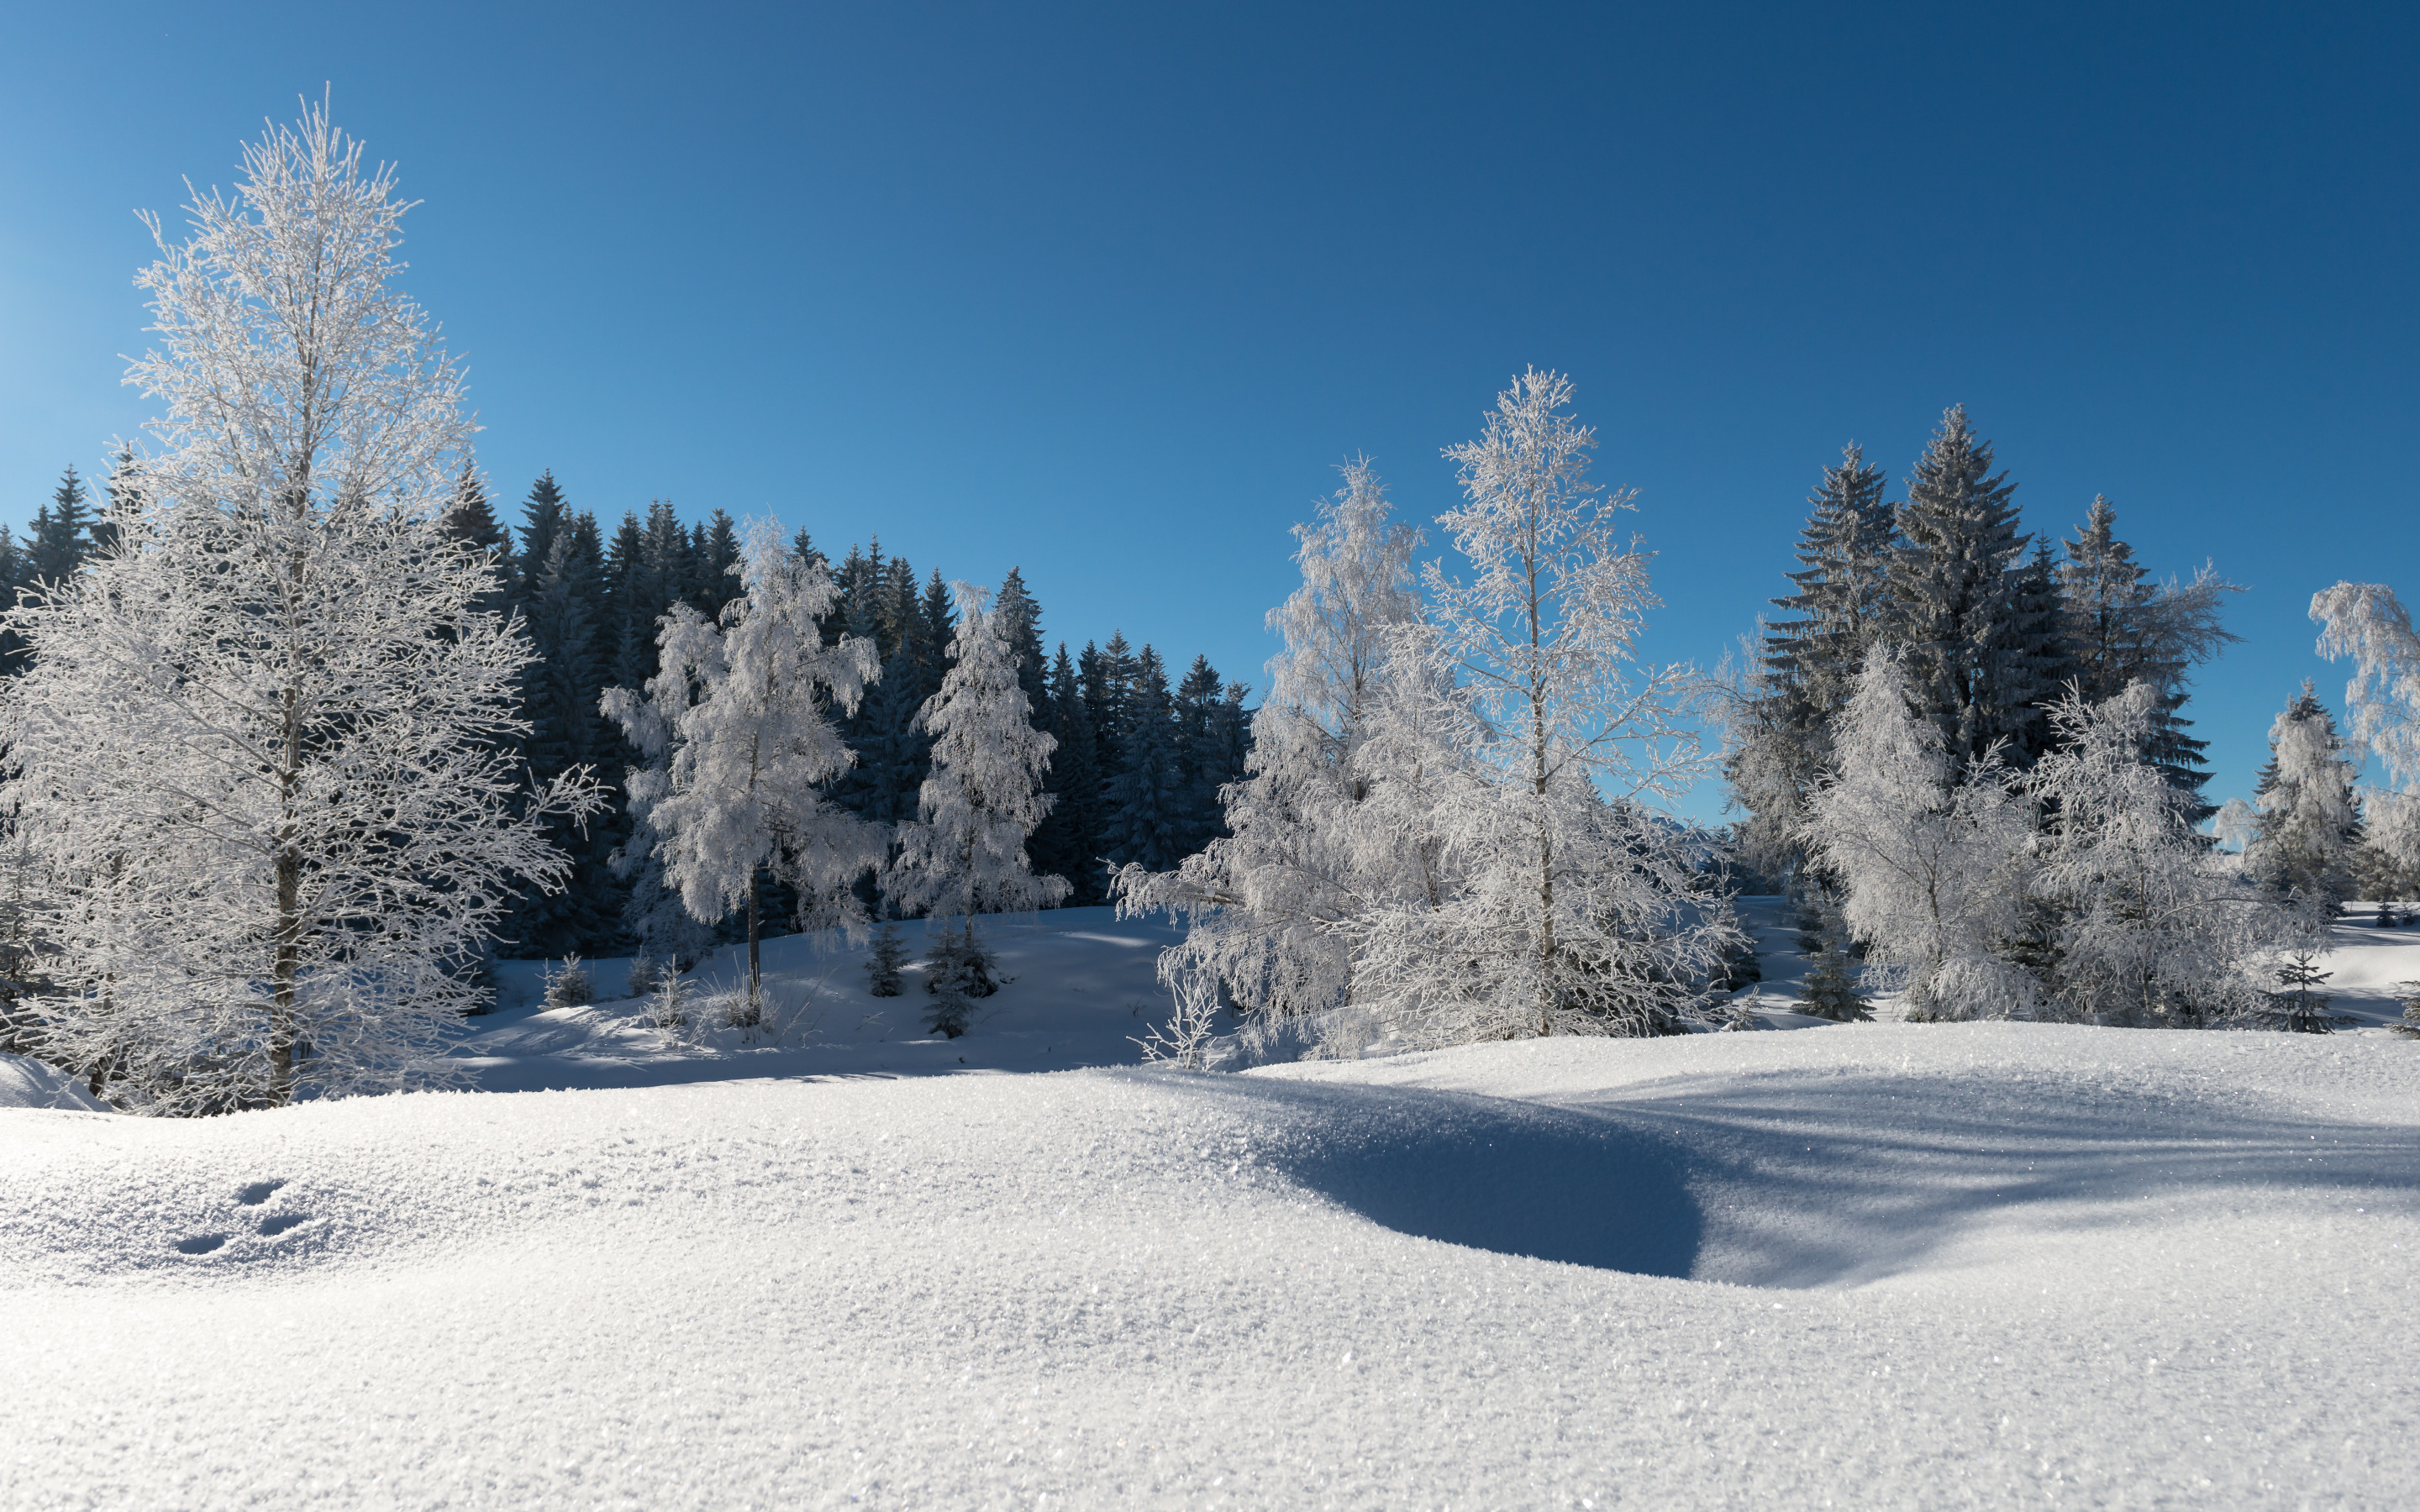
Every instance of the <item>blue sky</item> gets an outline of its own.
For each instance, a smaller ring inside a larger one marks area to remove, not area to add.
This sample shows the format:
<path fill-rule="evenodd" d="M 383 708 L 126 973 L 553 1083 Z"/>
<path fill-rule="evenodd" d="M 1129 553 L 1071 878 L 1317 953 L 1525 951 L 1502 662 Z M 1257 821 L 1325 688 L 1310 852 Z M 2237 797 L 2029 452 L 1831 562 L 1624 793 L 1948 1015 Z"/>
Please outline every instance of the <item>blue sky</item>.
<path fill-rule="evenodd" d="M 469 359 L 487 471 L 512 502 L 542 467 L 607 519 L 662 495 L 690 515 L 770 513 L 836 547 L 874 533 L 923 567 L 987 582 L 1021 564 L 1055 638 L 1131 637 L 1260 683 L 1263 612 L 1291 588 L 1288 532 L 1350 453 L 1372 455 L 1407 514 L 1434 516 L 1453 495 L 1439 448 L 1473 435 L 1495 392 L 1525 363 L 1567 370 L 1603 440 L 1598 477 L 1641 490 L 1637 528 L 1659 556 L 1651 654 L 1711 663 L 1776 592 L 1817 471 L 1852 438 L 1901 479 L 1945 405 L 1964 402 L 2018 481 L 2029 527 L 2064 535 L 2104 491 L 2143 558 L 2164 576 L 2209 560 L 2247 588 L 2230 622 L 2247 640 L 2203 672 L 2192 714 L 2213 743 L 2215 796 L 2248 791 L 2271 717 L 2307 674 L 2335 701 L 2346 673 L 2312 656 L 2309 594 L 2344 577 L 2420 592 L 2413 492 L 2415 21 L 2398 8 L 1379 7 L 15 7 L 0 39 L 0 518 L 22 524 L 70 459 L 91 472 L 147 409 L 116 381 L 145 321 L 131 276 L 150 252 L 132 212 L 231 178 L 239 143 L 319 88 L 415 198 L 406 282 Z"/>

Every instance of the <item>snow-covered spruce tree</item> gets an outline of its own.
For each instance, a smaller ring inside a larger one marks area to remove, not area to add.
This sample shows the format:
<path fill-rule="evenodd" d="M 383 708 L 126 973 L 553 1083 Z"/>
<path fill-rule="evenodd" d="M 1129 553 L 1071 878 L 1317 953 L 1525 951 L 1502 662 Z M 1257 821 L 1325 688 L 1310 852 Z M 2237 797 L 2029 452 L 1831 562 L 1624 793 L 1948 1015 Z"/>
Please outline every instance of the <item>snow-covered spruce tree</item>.
<path fill-rule="evenodd" d="M 1867 650 L 1885 630 L 1889 618 L 1885 588 L 1898 532 L 1893 512 L 1885 499 L 1885 474 L 1852 442 L 1838 465 L 1825 467 L 1796 551 L 1802 568 L 1788 575 L 1797 592 L 1772 602 L 1794 617 L 1774 623 L 1760 647 L 1747 652 L 1755 670 L 1727 702 L 1725 774 L 1734 799 L 1748 815 L 1740 831 L 1741 850 L 1750 864 L 1772 875 L 1789 872 L 1797 859 L 1795 836 L 1805 802 L 1829 756 L 1829 722 L 1846 703 Z"/>
<path fill-rule="evenodd" d="M 826 795 L 853 759 L 827 710 L 854 708 L 877 668 L 872 645 L 849 637 L 827 648 L 818 623 L 835 605 L 835 591 L 821 563 L 799 562 L 769 521 L 751 522 L 737 573 L 743 588 L 711 623 L 686 603 L 674 604 L 660 623 L 658 671 L 642 695 L 625 687 L 607 690 L 601 704 L 647 764 L 631 769 L 627 786 L 644 856 L 626 853 L 625 865 L 658 860 L 664 884 L 692 918 L 710 923 L 744 907 L 750 962 L 745 1012 L 753 1023 L 762 1008 L 760 876 L 770 869 L 798 889 L 802 926 L 857 925 L 862 917 L 852 885 L 883 858 L 883 833 L 834 806 Z"/>
<path fill-rule="evenodd" d="M 1585 475 L 1595 435 L 1567 413 L 1572 386 L 1561 375 L 1530 369 L 1502 393 L 1481 439 L 1446 451 L 1459 465 L 1465 503 L 1438 517 L 1473 571 L 1466 583 L 1433 563 L 1424 575 L 1438 658 L 1482 723 L 1466 792 L 1445 811 L 1446 848 L 1461 872 L 1458 894 L 1417 930 L 1375 937 L 1360 966 L 1379 1011 L 1410 1010 L 1402 991 L 1421 983 L 1418 1011 L 1398 1017 L 1399 1032 L 1419 1041 L 1464 1041 L 1514 1034 L 1660 1032 L 1691 999 L 1730 932 L 1684 831 L 1646 806 L 1673 795 L 1710 765 L 1681 706 L 1685 669 L 1639 669 L 1635 647 L 1652 596 L 1645 553 L 1615 533 L 1615 517 L 1632 506 L 1628 492 L 1606 496 Z M 1407 949 L 1422 959 L 1387 958 Z"/>
<path fill-rule="evenodd" d="M 1050 806 L 1041 787 L 1054 738 L 1033 727 L 1017 664 L 985 589 L 956 583 L 957 629 L 950 647 L 951 666 L 917 716 L 918 728 L 931 739 L 931 768 L 920 790 L 918 818 L 898 827 L 896 855 L 886 875 L 885 893 L 901 910 L 959 920 L 943 932 L 944 965 L 967 981 L 944 986 L 943 1009 L 954 1011 L 967 984 L 989 983 L 974 921 L 978 914 L 1028 911 L 1059 903 L 1070 888 L 1063 877 L 1034 874 L 1025 846 Z M 965 1029 L 958 1012 L 938 1026 L 954 1038 Z"/>
<path fill-rule="evenodd" d="M 2095 705 L 2072 694 L 2049 710 L 2056 747 L 2027 774 L 2026 786 L 2046 817 L 2030 887 L 2056 923 L 2050 987 L 2053 1011 L 2069 1019 L 2095 1015 L 2130 1025 L 2195 1026 L 2256 1014 L 2267 999 L 2262 985 L 2282 951 L 2311 944 L 2312 915 L 2288 906 L 2253 884 L 2234 856 L 2214 850 L 2194 830 L 2197 801 L 2145 755 L 2160 726 L 2161 694 L 2150 683 L 2137 682 L 2117 697 Z"/>
<path fill-rule="evenodd" d="M 2086 702 L 2104 702 L 2138 680 L 2151 684 L 2160 693 L 2161 709 L 2147 753 L 2174 784 L 2195 795 L 2196 813 L 2206 818 L 2211 810 L 2198 795 L 2209 776 L 2205 741 L 2187 734 L 2191 723 L 2178 714 L 2186 701 L 2190 671 L 2239 640 L 2221 624 L 2225 594 L 2242 592 L 2206 564 L 2187 582 L 2153 582 L 2127 543 L 2114 535 L 2115 507 L 2105 497 L 2096 495 L 2086 522 L 2065 545 L 2057 576 L 2075 681 Z"/>
<path fill-rule="evenodd" d="M 2040 990 L 2028 974 L 1998 955 L 1996 947 L 2017 931 L 2032 822 L 1993 749 L 1955 774 L 1939 730 L 1916 714 L 1912 682 L 1894 648 L 1879 645 L 1869 652 L 1852 700 L 1835 728 L 1835 771 L 1810 800 L 1806 837 L 1811 853 L 1841 883 L 1843 922 L 1883 977 L 1904 986 L 1911 1018 L 2032 1017 L 2039 1009 Z"/>
<path fill-rule="evenodd" d="M 2256 791 L 2257 814 L 2244 851 L 2244 865 L 2254 877 L 2277 893 L 2299 898 L 2332 918 L 2351 893 L 2354 859 L 2366 838 L 2355 785 L 2357 765 L 2347 758 L 2347 745 L 2306 678 L 2298 695 L 2273 722 L 2270 737 L 2271 758 L 2259 774 Z"/>
<path fill-rule="evenodd" d="M 2005 757 L 2024 765 L 2040 745 L 2040 704 L 2055 692 L 2037 681 L 2040 648 L 2027 644 L 2015 587 L 2026 537 L 2018 532 L 2013 483 L 1993 472 L 1992 444 L 1974 433 L 1962 406 L 1948 409 L 1908 482 L 1909 498 L 1899 517 L 1904 537 L 1895 552 L 1886 590 L 1897 620 L 1887 639 L 1905 648 L 1905 675 L 1919 711 L 1936 729 L 1954 770 L 1978 763 L 1997 744 Z"/>
<path fill-rule="evenodd" d="M 520 881 L 552 887 L 566 863 L 544 836 L 551 816 L 587 814 L 597 801 L 583 773 L 523 791 L 508 756 L 523 735 L 517 685 L 532 652 L 517 628 L 477 607 L 497 586 L 489 563 L 449 537 L 442 520 L 469 432 L 459 377 L 419 308 L 391 285 L 402 214 L 389 170 L 364 170 L 359 149 L 317 107 L 247 148 L 235 197 L 195 195 L 191 239 L 163 252 L 138 282 L 150 293 L 159 344 L 129 374 L 166 409 L 112 512 L 113 545 L 70 583 L 24 602 L 9 618 L 32 662 L 6 701 L 6 808 L 44 873 L 42 1053 L 124 1107 L 192 1115 L 398 1086 L 423 1066 L 437 1032 L 477 999 L 458 970 L 480 950 Z"/>
<path fill-rule="evenodd" d="M 1267 619 L 1284 648 L 1268 665 L 1272 689 L 1255 715 L 1246 777 L 1223 792 L 1226 835 L 1167 872 L 1129 864 L 1114 879 L 1122 912 L 1173 909 L 1188 926 L 1185 942 L 1161 954 L 1159 973 L 1171 989 L 1220 995 L 1263 1025 L 1335 1009 L 1352 999 L 1352 948 L 1345 929 L 1356 916 L 1410 902 L 1435 908 L 1448 891 L 1437 871 L 1441 843 L 1429 818 L 1438 768 L 1452 762 L 1419 721 L 1436 711 L 1426 695 L 1435 677 L 1424 644 L 1404 645 L 1401 637 L 1419 628 L 1422 611 L 1411 560 L 1421 540 L 1417 529 L 1393 519 L 1382 483 L 1365 456 L 1342 466 L 1343 485 L 1295 533 L 1302 583 Z M 1401 687 L 1397 674 L 1408 671 L 1416 687 Z"/>

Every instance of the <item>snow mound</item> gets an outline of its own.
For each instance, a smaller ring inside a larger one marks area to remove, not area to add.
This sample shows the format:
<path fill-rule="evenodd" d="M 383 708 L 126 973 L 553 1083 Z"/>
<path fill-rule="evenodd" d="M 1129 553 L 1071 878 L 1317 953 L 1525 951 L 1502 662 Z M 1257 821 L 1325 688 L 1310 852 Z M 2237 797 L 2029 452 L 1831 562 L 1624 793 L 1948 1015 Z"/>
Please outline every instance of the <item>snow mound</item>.
<path fill-rule="evenodd" d="M 0 1054 L 0 1109 L 66 1109 L 105 1113 L 113 1111 L 92 1096 L 80 1081 L 39 1062 L 21 1057 Z"/>
<path fill-rule="evenodd" d="M 648 1506 L 1342 1505 L 2410 1504 L 2420 1493 L 2408 1363 L 2420 1349 L 2420 1047 L 2383 1036 L 2288 1037 L 1975 1025 L 1616 1041 L 1532 1041 L 1217 1076 L 1146 1070 L 730 1083 L 516 1095 L 414 1094 L 182 1123 L 24 1112 L 0 1119 L 0 1289 L 31 1325 L 0 1333 L 11 1442 L 29 1448 L 0 1506 L 632 1504 Z"/>

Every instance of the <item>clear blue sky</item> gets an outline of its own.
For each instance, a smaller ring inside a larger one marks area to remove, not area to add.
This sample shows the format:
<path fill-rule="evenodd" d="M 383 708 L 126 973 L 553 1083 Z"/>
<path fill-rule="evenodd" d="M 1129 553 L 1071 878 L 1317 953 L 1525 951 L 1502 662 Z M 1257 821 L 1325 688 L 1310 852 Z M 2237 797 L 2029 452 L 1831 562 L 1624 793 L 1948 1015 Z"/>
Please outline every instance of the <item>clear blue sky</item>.
<path fill-rule="evenodd" d="M 690 515 L 771 513 L 838 548 L 874 532 L 923 567 L 990 583 L 1020 563 L 1055 639 L 1126 634 L 1261 683 L 1262 613 L 1291 588 L 1288 532 L 1348 453 L 1369 452 L 1408 513 L 1433 516 L 1453 492 L 1439 448 L 1473 434 L 1497 388 L 1527 363 L 1566 369 L 1603 440 L 1598 476 L 1642 490 L 1638 528 L 1660 555 L 1652 652 L 1711 663 L 1776 591 L 1816 473 L 1853 437 L 1901 478 L 1944 406 L 1965 402 L 2017 479 L 2029 527 L 2065 534 L 2103 490 L 2146 561 L 2164 575 L 2210 560 L 2247 587 L 2231 622 L 2248 641 L 2203 673 L 2193 713 L 2220 766 L 2213 796 L 2247 791 L 2271 717 L 2306 674 L 2335 702 L 2344 677 L 2311 656 L 2308 595 L 2346 576 L 2420 594 L 2413 490 L 2415 23 L 2408 8 L 1431 7 L 16 6 L 0 33 L 0 517 L 22 524 L 69 460 L 92 472 L 147 410 L 117 380 L 144 320 L 130 276 L 150 255 L 132 210 L 177 208 L 183 183 L 229 182 L 240 142 L 332 82 L 337 116 L 427 204 L 411 217 L 407 282 L 470 361 L 485 468 L 512 504 L 542 467 L 608 520 L 660 494 Z"/>

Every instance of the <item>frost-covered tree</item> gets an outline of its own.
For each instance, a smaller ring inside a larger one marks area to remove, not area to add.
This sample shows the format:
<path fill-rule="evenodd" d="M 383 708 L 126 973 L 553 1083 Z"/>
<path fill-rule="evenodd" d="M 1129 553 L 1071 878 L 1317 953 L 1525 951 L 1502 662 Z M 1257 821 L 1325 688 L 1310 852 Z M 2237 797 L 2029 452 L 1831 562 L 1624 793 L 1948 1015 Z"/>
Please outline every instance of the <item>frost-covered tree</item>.
<path fill-rule="evenodd" d="M 1424 996 L 1418 1033 L 1458 1040 L 1512 1033 L 1638 1033 L 1659 1029 L 1711 967 L 1722 937 L 1683 831 L 1649 809 L 1701 775 L 1708 764 L 1681 706 L 1684 669 L 1641 667 L 1636 645 L 1652 597 L 1645 554 L 1614 529 L 1632 495 L 1605 495 L 1585 474 L 1595 434 L 1568 414 L 1572 386 L 1561 375 L 1530 369 L 1501 394 L 1481 438 L 1446 452 L 1459 466 L 1464 504 L 1438 517 L 1472 570 L 1466 582 L 1433 563 L 1424 575 L 1438 657 L 1488 734 L 1476 748 L 1470 792 L 1450 815 L 1448 845 L 1464 872 L 1461 895 L 1425 933 L 1432 982 L 1452 963 L 1478 962 L 1453 995 Z M 1407 982 L 1422 974 L 1409 965 L 1393 975 Z"/>
<path fill-rule="evenodd" d="M 2340 582 L 2314 595 L 2309 616 L 2322 626 L 2318 651 L 2332 659 L 2351 656 L 2356 666 L 2346 690 L 2351 752 L 2379 757 L 2389 786 L 2364 794 L 2367 836 L 2397 866 L 2420 872 L 2420 634 L 2415 634 L 2406 609 L 2386 585 Z"/>
<path fill-rule="evenodd" d="M 2310 919 L 2253 885 L 2235 856 L 2214 850 L 2194 829 L 2198 803 L 2144 754 L 2161 719 L 2161 694 L 2151 684 L 2140 682 L 2098 705 L 2072 695 L 2051 708 L 2055 748 L 2027 775 L 2026 785 L 2047 817 L 2034 863 L 2031 892 L 2056 922 L 2048 982 L 2054 1011 L 2071 1019 L 2097 1014 L 2133 1025 L 2200 1025 L 2257 1011 L 2265 999 L 2261 985 L 2281 951 L 2308 943 Z"/>
<path fill-rule="evenodd" d="M 1843 921 L 1883 976 L 1904 986 L 1914 1017 L 1948 1018 L 2031 1016 L 2038 1008 L 2039 989 L 2023 969 L 2001 958 L 1997 947 L 2017 931 L 2031 817 L 1993 751 L 1955 771 L 1939 729 L 1916 712 L 1913 682 L 1894 648 L 1880 645 L 1869 652 L 1850 702 L 1837 725 L 1835 771 L 1810 800 L 1806 834 L 1811 853 L 1841 882 Z"/>
<path fill-rule="evenodd" d="M 2356 768 L 2329 712 L 2318 701 L 2309 679 L 2273 723 L 2270 737 L 2271 758 L 2260 773 L 2256 790 L 2257 814 L 2244 852 L 2244 864 L 2254 877 L 2279 893 L 2300 897 L 2332 916 L 2351 893 L 2354 858 L 2364 841 L 2361 809 L 2355 789 Z"/>
<path fill-rule="evenodd" d="M 826 647 L 818 622 L 834 607 L 836 592 L 821 563 L 799 561 L 768 521 L 750 526 L 738 569 L 741 590 L 710 623 L 685 601 L 671 606 L 659 635 L 659 671 L 641 693 L 616 687 L 601 702 L 647 764 L 631 769 L 627 786 L 641 844 L 660 863 L 663 884 L 698 921 L 714 921 L 744 907 L 749 952 L 748 1014 L 761 1012 L 761 877 L 773 872 L 799 890 L 802 924 L 854 924 L 861 916 L 852 885 L 883 858 L 882 833 L 830 803 L 828 789 L 849 766 L 852 757 L 829 711 L 853 709 L 877 669 L 872 645 L 850 637 Z"/>
<path fill-rule="evenodd" d="M 1017 662 L 984 589 L 955 584 L 956 633 L 949 649 L 952 662 L 939 688 L 919 711 L 918 725 L 932 740 L 931 771 L 920 788 L 918 818 L 900 826 L 885 889 L 904 910 L 959 918 L 970 943 L 978 914 L 1027 911 L 1056 904 L 1069 890 L 1064 878 L 1033 873 L 1025 846 L 1049 808 L 1042 779 L 1055 739 L 1032 726 Z"/>
<path fill-rule="evenodd" d="M 1123 909 L 1174 909 L 1188 925 L 1185 942 L 1162 954 L 1159 970 L 1171 988 L 1222 996 L 1265 1023 L 1342 1007 L 1352 998 L 1351 919 L 1409 902 L 1436 907 L 1449 890 L 1434 873 L 1439 846 L 1429 816 L 1437 769 L 1453 762 L 1436 728 L 1419 729 L 1420 716 L 1438 713 L 1427 644 L 1403 639 L 1419 627 L 1422 611 L 1412 558 L 1421 539 L 1416 529 L 1392 518 L 1383 485 L 1366 457 L 1342 466 L 1343 485 L 1295 534 L 1302 583 L 1267 619 L 1284 647 L 1269 664 L 1271 692 L 1255 715 L 1246 776 L 1224 795 L 1226 834 L 1168 872 L 1129 865 L 1116 878 Z"/>
<path fill-rule="evenodd" d="M 557 884 L 566 863 L 544 837 L 547 817 L 593 810 L 593 787 L 578 776 L 517 792 L 518 681 L 531 653 L 519 632 L 479 604 L 497 586 L 489 563 L 449 537 L 442 520 L 470 433 L 458 370 L 416 305 L 391 285 L 404 203 L 318 107 L 247 147 L 234 196 L 195 195 L 190 239 L 174 246 L 151 219 L 163 257 L 143 273 L 159 342 L 129 372 L 166 409 L 113 509 L 110 548 L 70 583 L 24 603 L 10 618 L 32 660 L 7 701 L 5 807 L 44 873 L 42 1052 L 124 1107 L 196 1114 L 398 1085 L 423 1066 L 439 1030 L 477 1001 L 462 972 L 510 903 L 512 878 Z"/>

